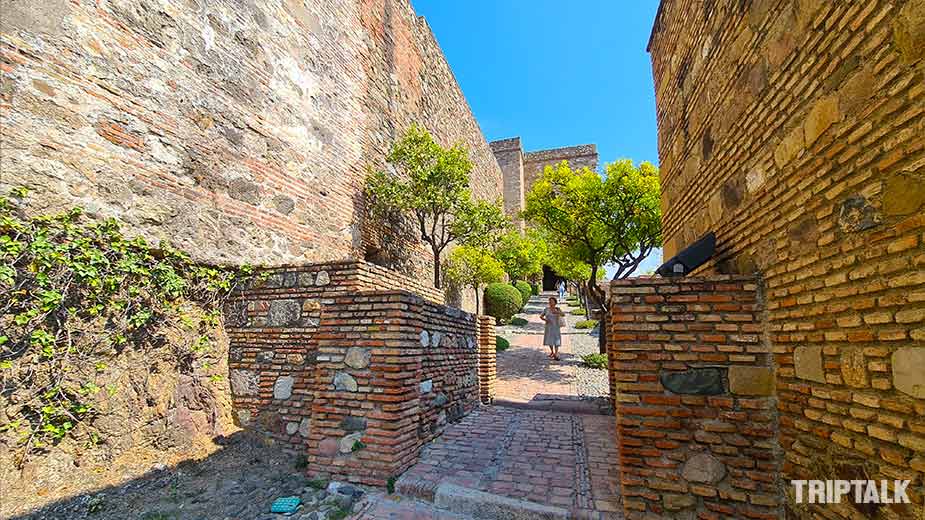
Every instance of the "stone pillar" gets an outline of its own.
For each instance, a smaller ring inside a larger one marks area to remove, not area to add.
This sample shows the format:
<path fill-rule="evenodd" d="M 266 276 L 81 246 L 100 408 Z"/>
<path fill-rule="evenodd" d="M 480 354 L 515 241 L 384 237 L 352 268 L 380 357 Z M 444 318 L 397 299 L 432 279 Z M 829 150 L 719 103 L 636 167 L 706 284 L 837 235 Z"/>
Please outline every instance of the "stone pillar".
<path fill-rule="evenodd" d="M 325 308 L 316 338 L 318 346 L 317 366 L 308 450 L 308 474 L 313 477 L 329 477 L 356 483 L 382 486 L 415 463 L 421 447 L 440 434 L 447 423 L 459 419 L 474 408 L 478 401 L 477 345 L 475 318 L 468 313 L 429 302 L 404 291 L 358 292 L 338 297 Z"/>
<path fill-rule="evenodd" d="M 492 404 L 495 393 L 496 369 L 496 350 L 495 327 L 495 320 L 492 316 L 478 315 L 477 329 L 479 370 L 479 389 L 480 399 L 483 404 Z"/>
<path fill-rule="evenodd" d="M 771 352 L 764 331 L 755 278 L 744 276 L 713 276 L 681 279 L 643 278 L 612 282 L 612 293 L 609 363 L 616 384 L 615 405 L 625 518 L 674 517 L 779 518 L 783 510 L 778 484 L 780 466 L 775 378 Z"/>

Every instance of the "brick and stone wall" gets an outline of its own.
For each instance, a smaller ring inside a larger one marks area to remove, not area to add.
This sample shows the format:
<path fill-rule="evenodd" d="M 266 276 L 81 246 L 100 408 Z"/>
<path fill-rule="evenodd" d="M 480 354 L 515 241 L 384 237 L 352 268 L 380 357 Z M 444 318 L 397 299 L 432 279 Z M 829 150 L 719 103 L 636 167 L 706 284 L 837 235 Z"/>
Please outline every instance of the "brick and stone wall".
<path fill-rule="evenodd" d="M 381 291 L 341 295 L 326 309 L 318 335 L 318 362 L 316 372 L 316 394 L 311 407 L 311 431 L 308 444 L 309 474 L 373 485 L 384 485 L 416 462 L 421 446 L 441 433 L 448 422 L 457 420 L 471 411 L 478 403 L 478 356 L 475 319 L 471 314 L 428 302 L 404 291 Z"/>
<path fill-rule="evenodd" d="M 481 402 L 485 404 L 492 404 L 495 393 L 495 385 L 497 373 L 497 357 L 496 344 L 495 321 L 494 317 L 481 315 L 477 317 L 478 321 L 477 333 L 478 347 L 479 392 Z"/>
<path fill-rule="evenodd" d="M 785 479 L 837 478 L 910 479 L 914 506 L 896 504 L 867 509 L 849 504 L 806 507 L 802 510 L 837 518 L 879 514 L 889 518 L 909 518 L 922 504 L 922 476 L 925 471 L 925 182 L 925 1 L 913 0 L 703 2 L 686 0 L 663 0 L 649 46 L 656 89 L 665 253 L 669 257 L 708 230 L 717 233 L 717 256 L 699 272 L 761 273 L 766 287 L 768 331 L 775 356 Z"/>
<path fill-rule="evenodd" d="M 608 346 L 609 366 L 615 382 L 615 405 L 624 507 L 627 518 L 733 518 L 778 519 L 783 510 L 779 477 L 780 459 L 773 354 L 764 330 L 757 281 L 753 276 L 720 275 L 685 279 L 639 278 L 612 282 L 611 323 Z"/>
<path fill-rule="evenodd" d="M 419 292 L 433 302 L 443 302 L 443 294 L 436 289 L 418 286 L 415 280 L 377 266 L 357 261 L 308 265 L 301 267 L 285 267 L 268 270 L 265 278 L 235 295 L 226 306 L 226 327 L 230 341 L 229 354 L 230 379 L 234 409 L 238 425 L 261 432 L 281 443 L 288 451 L 303 451 L 309 431 L 314 379 L 317 366 L 317 336 L 324 308 L 333 304 L 335 296 L 387 289 L 411 289 Z"/>
<path fill-rule="evenodd" d="M 79 205 L 95 216 L 114 217 L 127 224 L 127 231 L 157 242 L 166 239 L 201 262 L 274 265 L 362 258 L 372 250 L 371 257 L 428 281 L 430 254 L 418 254 L 414 238 L 385 255 L 378 232 L 367 224 L 360 188 L 368 166 L 382 167 L 384 155 L 411 122 L 421 122 L 444 145 L 461 142 L 469 147 L 474 165 L 471 184 L 476 197 L 494 200 L 502 195 L 501 172 L 427 23 L 415 15 L 409 0 L 314 0 L 276 3 L 211 0 L 207 2 L 125 0 L 90 2 L 51 0 L 40 2 L 4 2 L 0 19 L 0 105 L 3 111 L 3 168 L 0 191 L 23 183 L 34 191 L 29 206 L 43 212 Z"/>
<path fill-rule="evenodd" d="M 475 315 L 439 304 L 444 294 L 431 288 L 420 295 L 407 292 L 415 280 L 363 262 L 336 262 L 267 270 L 267 276 L 236 294 L 226 306 L 226 326 L 230 340 L 230 379 L 235 418 L 240 426 L 259 432 L 294 454 L 307 454 L 313 473 L 380 486 L 415 462 L 420 446 L 436 437 L 448 422 L 456 421 L 478 405 L 480 393 L 494 386 L 492 379 L 480 373 L 480 342 Z"/>

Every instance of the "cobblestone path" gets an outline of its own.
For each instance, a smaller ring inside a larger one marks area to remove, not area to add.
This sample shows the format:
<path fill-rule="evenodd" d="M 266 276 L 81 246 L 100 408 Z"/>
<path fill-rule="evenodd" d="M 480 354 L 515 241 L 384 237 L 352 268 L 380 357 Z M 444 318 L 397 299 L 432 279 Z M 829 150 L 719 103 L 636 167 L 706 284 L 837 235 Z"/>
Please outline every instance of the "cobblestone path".
<path fill-rule="evenodd" d="M 491 406 L 478 409 L 456 424 L 449 426 L 441 437 L 424 449 L 420 462 L 403 475 L 399 483 L 399 490 L 404 494 L 429 499 L 439 484 L 446 483 L 507 497 L 560 508 L 570 512 L 573 518 L 623 519 L 620 506 L 614 419 L 611 415 L 573 414 Z"/>

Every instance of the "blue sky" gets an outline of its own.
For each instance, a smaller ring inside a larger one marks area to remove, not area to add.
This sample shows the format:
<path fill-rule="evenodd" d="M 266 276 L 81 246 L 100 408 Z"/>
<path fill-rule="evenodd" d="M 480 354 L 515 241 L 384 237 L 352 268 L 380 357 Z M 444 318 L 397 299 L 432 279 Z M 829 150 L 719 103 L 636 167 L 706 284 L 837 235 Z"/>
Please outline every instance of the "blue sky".
<path fill-rule="evenodd" d="M 492 140 L 520 135 L 526 151 L 587 143 L 596 143 L 602 163 L 621 158 L 658 163 L 654 92 L 649 56 L 645 50 L 659 0 L 455 0 L 412 0 L 416 12 L 427 19 L 487 139 Z M 659 254 L 651 257 L 639 272 L 659 266 Z"/>

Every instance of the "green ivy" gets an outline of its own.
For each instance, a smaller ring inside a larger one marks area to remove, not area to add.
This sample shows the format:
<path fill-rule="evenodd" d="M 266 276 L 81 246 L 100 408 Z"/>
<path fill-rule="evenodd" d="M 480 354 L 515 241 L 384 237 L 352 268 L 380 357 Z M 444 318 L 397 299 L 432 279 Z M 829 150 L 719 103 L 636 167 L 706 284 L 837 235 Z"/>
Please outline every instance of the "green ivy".
<path fill-rule="evenodd" d="M 28 216 L 25 210 L 26 188 L 16 188 L 0 200 L 0 389 L 0 405 L 6 413 L 0 431 L 14 436 L 20 464 L 28 453 L 44 450 L 81 431 L 91 444 L 99 443 L 99 433 L 91 427 L 97 412 L 92 405 L 94 396 L 102 390 L 92 379 L 110 368 L 105 360 L 126 349 L 173 349 L 179 369 L 187 369 L 212 346 L 210 330 L 220 322 L 221 306 L 227 295 L 254 272 L 251 267 L 231 268 L 198 265 L 188 255 L 163 243 L 155 248 L 140 237 L 125 237 L 119 223 L 112 219 L 100 221 L 86 218 L 79 207 L 55 215 Z M 174 345 L 165 339 L 163 329 L 167 323 L 183 324 L 195 338 L 189 345 Z M 111 396 L 116 390 L 111 384 L 105 389 Z M 192 308 L 200 310 L 194 316 L 186 312 Z"/>

